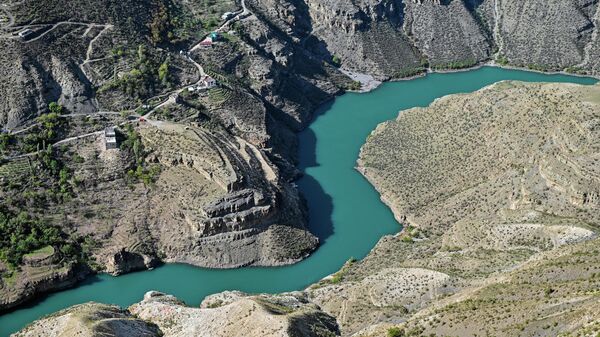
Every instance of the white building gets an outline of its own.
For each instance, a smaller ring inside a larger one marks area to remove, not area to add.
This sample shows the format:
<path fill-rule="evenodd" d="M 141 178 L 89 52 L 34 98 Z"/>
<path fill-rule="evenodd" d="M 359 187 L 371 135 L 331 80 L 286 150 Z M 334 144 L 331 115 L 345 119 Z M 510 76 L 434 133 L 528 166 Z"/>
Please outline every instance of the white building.
<path fill-rule="evenodd" d="M 211 77 L 207 75 L 201 79 L 201 84 L 206 88 L 212 88 L 216 86 L 217 84 L 216 80 Z"/>
<path fill-rule="evenodd" d="M 236 14 L 232 12 L 226 12 L 221 16 L 222 20 L 228 20 L 234 16 Z"/>
<path fill-rule="evenodd" d="M 18 36 L 22 39 L 26 39 L 32 35 L 34 33 L 33 30 L 29 29 L 24 29 L 18 33 Z"/>
<path fill-rule="evenodd" d="M 114 126 L 111 127 L 109 127 L 105 128 L 104 132 L 105 144 L 105 149 L 107 150 L 114 149 L 118 149 L 115 128 Z"/>

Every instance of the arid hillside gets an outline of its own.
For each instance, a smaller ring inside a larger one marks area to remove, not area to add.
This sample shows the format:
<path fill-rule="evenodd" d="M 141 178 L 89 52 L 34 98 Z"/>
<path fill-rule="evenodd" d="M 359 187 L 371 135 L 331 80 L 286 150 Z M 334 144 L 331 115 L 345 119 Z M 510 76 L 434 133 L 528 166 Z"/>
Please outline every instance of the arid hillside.
<path fill-rule="evenodd" d="M 437 100 L 430 106 L 401 112 L 397 120 L 381 124 L 369 137 L 361 152 L 359 168 L 381 193 L 383 198 L 406 228 L 398 236 L 383 238 L 367 258 L 346 268 L 342 283 L 312 289 L 314 300 L 336 316 L 345 333 L 363 332 L 369 336 L 371 325 L 409 320 L 402 325 L 405 330 L 446 335 L 551 335 L 583 329 L 591 322 L 600 318 L 594 308 L 598 299 L 597 233 L 599 229 L 600 154 L 599 147 L 600 86 L 584 86 L 568 84 L 529 84 L 518 82 L 500 82 L 472 94 L 448 96 Z"/>

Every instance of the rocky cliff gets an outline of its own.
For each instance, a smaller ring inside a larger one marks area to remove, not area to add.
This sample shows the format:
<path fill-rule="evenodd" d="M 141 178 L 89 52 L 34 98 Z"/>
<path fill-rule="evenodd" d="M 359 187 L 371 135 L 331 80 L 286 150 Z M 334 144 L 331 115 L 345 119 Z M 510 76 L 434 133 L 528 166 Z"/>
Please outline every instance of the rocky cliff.
<path fill-rule="evenodd" d="M 324 67 L 321 61 L 350 70 L 375 75 L 381 78 L 410 76 L 431 67 L 437 69 L 464 68 L 488 61 L 541 70 L 555 70 L 599 74 L 598 2 L 584 0 L 523 2 L 510 0 L 425 0 L 363 1 L 341 2 L 322 0 L 272 0 L 262 1 L 248 0 L 247 5 L 251 14 L 241 21 L 248 46 L 231 54 L 229 62 L 207 54 L 207 61 L 216 65 L 225 61 L 226 71 L 253 79 L 251 89 L 273 106 L 291 116 L 296 123 L 305 123 L 316 104 L 340 90 L 331 85 L 331 78 L 337 76 L 335 70 Z M 0 65 L 0 72 L 10 81 L 2 85 L 2 92 L 8 103 L 3 108 L 0 120 L 5 128 L 14 128 L 44 110 L 48 102 L 58 100 L 75 111 L 90 112 L 100 109 L 95 92 L 111 75 L 128 72 L 132 67 L 128 59 L 115 60 L 103 50 L 111 45 L 138 44 L 144 41 L 153 17 L 139 13 L 151 13 L 156 8 L 140 3 L 125 5 L 108 4 L 106 12 L 99 12 L 73 0 L 74 5 L 61 12 L 63 5 L 56 3 L 45 13 L 37 8 L 29 18 L 23 14 L 31 6 L 28 1 L 11 5 L 7 10 L 15 19 L 12 24 L 4 26 L 3 50 L 9 51 Z M 24 44 L 13 37 L 19 28 L 32 21 L 36 23 L 36 37 Z M 178 69 L 177 83 L 189 81 L 194 71 L 185 62 L 172 58 Z M 125 98 L 110 95 L 106 98 L 98 97 L 104 108 L 129 105 Z M 68 16 L 69 10 L 80 5 L 87 20 L 77 21 Z M 195 12 L 200 9 L 188 4 L 175 4 L 177 10 Z M 300 96 L 293 93 L 297 88 L 306 95 Z M 67 48 L 69 53 L 55 52 Z"/>
<path fill-rule="evenodd" d="M 104 336 L 108 334 L 112 336 L 204 336 L 208 337 L 227 336 L 273 336 L 312 337 L 339 336 L 339 331 L 334 318 L 324 313 L 316 306 L 309 303 L 304 294 L 261 295 L 251 296 L 235 292 L 228 292 L 211 296 L 204 301 L 201 308 L 188 307 L 173 296 L 155 292 L 148 292 L 142 301 L 133 305 L 127 311 L 117 307 L 91 303 L 76 306 L 62 311 L 36 322 L 14 336 L 43 337 L 64 336 Z M 224 320 L 230 323 L 224 325 Z"/>

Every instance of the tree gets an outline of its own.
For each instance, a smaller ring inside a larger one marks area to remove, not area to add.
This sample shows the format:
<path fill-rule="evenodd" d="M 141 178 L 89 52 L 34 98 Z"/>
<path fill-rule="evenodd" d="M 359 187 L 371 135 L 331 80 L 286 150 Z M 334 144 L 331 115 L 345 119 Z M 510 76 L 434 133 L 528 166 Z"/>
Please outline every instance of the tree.
<path fill-rule="evenodd" d="M 2 133 L 1 135 L 0 133 L 0 153 L 7 151 L 10 145 L 13 140 L 13 138 L 10 134 L 6 134 Z"/>
<path fill-rule="evenodd" d="M 339 67 L 341 66 L 342 61 L 340 57 L 336 55 L 335 54 L 332 58 L 332 64 L 333 62 L 334 66 Z"/>
<path fill-rule="evenodd" d="M 160 82 L 164 85 L 167 85 L 168 81 L 169 68 L 169 64 L 168 61 L 164 61 L 160 66 L 158 70 L 158 74 Z"/>
<path fill-rule="evenodd" d="M 56 102 L 53 102 L 49 103 L 49 109 L 51 113 L 58 115 L 62 114 L 64 109 L 63 106 L 60 105 Z"/>
<path fill-rule="evenodd" d="M 162 1 L 157 1 L 157 8 L 156 12 L 154 12 L 152 20 L 150 24 L 151 38 L 154 45 L 163 43 L 168 42 L 168 38 L 171 27 L 169 11 L 165 5 Z"/>
<path fill-rule="evenodd" d="M 405 336 L 405 330 L 398 327 L 393 327 L 388 329 L 387 334 L 388 337 L 400 337 Z"/>

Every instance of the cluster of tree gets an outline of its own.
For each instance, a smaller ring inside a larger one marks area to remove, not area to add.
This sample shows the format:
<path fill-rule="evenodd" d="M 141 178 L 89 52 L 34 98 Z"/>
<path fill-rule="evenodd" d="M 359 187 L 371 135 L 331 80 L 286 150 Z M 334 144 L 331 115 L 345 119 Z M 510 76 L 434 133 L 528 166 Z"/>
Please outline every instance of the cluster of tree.
<path fill-rule="evenodd" d="M 137 57 L 134 68 L 129 72 L 125 74 L 120 78 L 109 83 L 99 90 L 101 92 L 113 89 L 119 89 L 123 92 L 132 97 L 140 99 L 148 97 L 154 93 L 160 88 L 168 88 L 171 86 L 170 65 L 168 58 L 162 61 L 157 61 L 147 50 L 145 46 L 139 45 L 137 53 Z"/>
<path fill-rule="evenodd" d="M 52 146 L 49 146 L 38 153 L 38 157 L 40 165 L 40 169 L 45 170 L 48 174 L 51 180 L 55 182 L 52 187 L 56 197 L 55 199 L 68 200 L 72 195 L 72 191 L 71 174 L 67 167 L 62 164 L 58 159 Z"/>
<path fill-rule="evenodd" d="M 26 153 L 34 152 L 45 148 L 52 143 L 57 140 L 59 131 L 65 126 L 65 120 L 60 118 L 60 112 L 64 111 L 61 106 L 50 103 L 50 113 L 40 115 L 35 121 L 39 124 L 27 134 L 23 141 L 22 151 Z"/>
<path fill-rule="evenodd" d="M 8 152 L 10 148 L 14 141 L 14 137 L 12 135 L 5 133 L 1 133 L 0 136 L 0 154 L 4 154 Z"/>
<path fill-rule="evenodd" d="M 67 237 L 58 227 L 47 224 L 40 220 L 33 218 L 24 211 L 15 214 L 7 209 L 4 205 L 0 205 L 0 259 L 14 267 L 18 267 L 22 262 L 24 256 L 38 249 L 48 246 L 57 247 L 63 256 L 73 256 L 77 254 L 77 247 L 67 241 Z"/>
<path fill-rule="evenodd" d="M 173 29 L 173 25 L 169 8 L 171 4 L 166 4 L 161 0 L 155 0 L 154 3 L 155 10 L 152 16 L 152 20 L 149 26 L 151 35 L 151 40 L 154 45 L 164 44 L 170 42 L 174 37 Z"/>
<path fill-rule="evenodd" d="M 147 168 L 144 162 L 144 159 L 146 155 L 139 133 L 129 124 L 126 130 L 126 139 L 121 144 L 121 150 L 126 151 L 132 151 L 134 155 L 136 164 L 135 169 L 130 169 L 127 173 L 127 178 L 129 182 L 138 181 L 142 181 L 147 186 L 148 186 L 155 182 L 161 170 L 159 165 L 153 165 Z"/>

